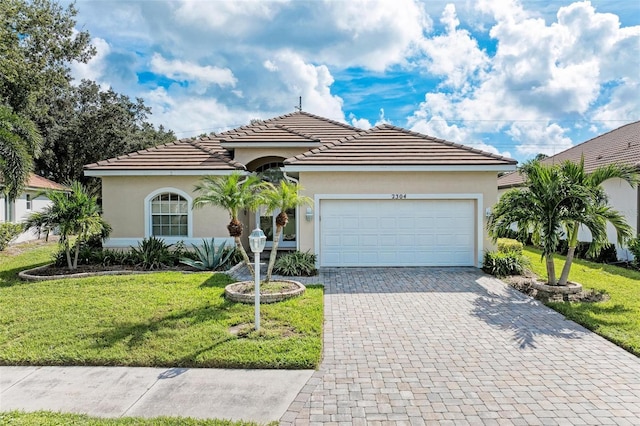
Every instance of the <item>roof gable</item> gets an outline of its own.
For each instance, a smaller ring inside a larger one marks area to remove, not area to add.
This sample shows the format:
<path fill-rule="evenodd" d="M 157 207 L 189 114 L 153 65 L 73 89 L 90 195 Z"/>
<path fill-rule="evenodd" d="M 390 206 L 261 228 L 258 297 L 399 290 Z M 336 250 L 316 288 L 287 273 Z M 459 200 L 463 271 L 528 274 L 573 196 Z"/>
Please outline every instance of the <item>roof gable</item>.
<path fill-rule="evenodd" d="M 568 161 L 578 162 L 584 156 L 585 171 L 590 172 L 603 165 L 612 164 L 630 165 L 640 167 L 640 120 L 620 127 L 586 141 L 541 161 L 542 164 L 556 164 Z M 498 182 L 498 188 L 507 188 L 521 185 L 525 179 L 518 171 L 499 177 Z"/>
<path fill-rule="evenodd" d="M 462 145 L 385 124 L 332 143 L 328 143 L 319 148 L 307 152 L 285 161 L 285 166 L 421 166 L 509 166 L 517 164 L 515 160 L 486 152 Z"/>

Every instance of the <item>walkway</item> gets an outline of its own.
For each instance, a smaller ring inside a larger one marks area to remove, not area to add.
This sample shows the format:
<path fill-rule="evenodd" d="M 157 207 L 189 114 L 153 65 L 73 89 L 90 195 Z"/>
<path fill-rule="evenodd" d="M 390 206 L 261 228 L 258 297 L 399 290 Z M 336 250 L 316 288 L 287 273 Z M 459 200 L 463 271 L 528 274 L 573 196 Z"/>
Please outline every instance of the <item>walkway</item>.
<path fill-rule="evenodd" d="M 472 268 L 408 268 L 360 269 L 325 269 L 318 281 L 325 282 L 325 315 L 324 358 L 320 371 L 316 372 L 281 419 L 283 424 L 327 424 L 345 422 L 356 424 L 425 424 L 569 424 L 640 424 L 640 359 L 623 350 L 550 309 Z"/>

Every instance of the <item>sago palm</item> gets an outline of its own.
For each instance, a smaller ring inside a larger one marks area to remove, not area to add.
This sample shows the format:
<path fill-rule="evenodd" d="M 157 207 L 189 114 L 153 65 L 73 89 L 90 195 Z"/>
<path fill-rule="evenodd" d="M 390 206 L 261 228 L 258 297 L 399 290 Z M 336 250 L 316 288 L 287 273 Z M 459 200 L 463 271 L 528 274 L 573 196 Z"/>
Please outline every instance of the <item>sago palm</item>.
<path fill-rule="evenodd" d="M 276 231 L 273 236 L 273 244 L 268 266 L 265 282 L 270 282 L 274 265 L 275 264 L 279 242 L 281 236 L 284 228 L 288 222 L 287 210 L 293 209 L 301 205 L 312 205 L 313 202 L 311 198 L 300 194 L 303 188 L 298 184 L 283 179 L 277 184 L 274 185 L 262 192 L 263 200 L 269 213 L 280 211 L 276 218 Z"/>
<path fill-rule="evenodd" d="M 204 176 L 195 187 L 195 191 L 199 193 L 192 204 L 194 208 L 210 205 L 216 206 L 228 210 L 230 221 L 227 227 L 230 236 L 234 239 L 236 246 L 241 253 L 244 261 L 251 274 L 254 273 L 251 263 L 241 241 L 243 230 L 243 225 L 238 218 L 239 211 L 243 209 L 255 210 L 259 203 L 261 190 L 265 188 L 265 183 L 253 175 L 245 176 L 238 172 L 234 172 L 230 175 L 220 176 Z"/>
<path fill-rule="evenodd" d="M 39 154 L 42 143 L 42 139 L 35 124 L 31 121 L 13 112 L 10 107 L 0 104 L 0 186 L 6 194 L 9 200 L 13 200 L 21 193 L 28 178 L 33 168 L 33 158 Z"/>

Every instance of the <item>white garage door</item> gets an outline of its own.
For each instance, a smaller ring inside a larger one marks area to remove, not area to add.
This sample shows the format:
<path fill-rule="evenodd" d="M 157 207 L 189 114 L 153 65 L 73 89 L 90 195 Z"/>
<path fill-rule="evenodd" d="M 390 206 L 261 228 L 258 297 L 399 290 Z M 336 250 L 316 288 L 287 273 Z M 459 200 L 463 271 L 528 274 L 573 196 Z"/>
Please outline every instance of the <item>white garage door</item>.
<path fill-rule="evenodd" d="M 320 266 L 475 266 L 474 250 L 476 230 L 473 200 L 320 200 Z"/>

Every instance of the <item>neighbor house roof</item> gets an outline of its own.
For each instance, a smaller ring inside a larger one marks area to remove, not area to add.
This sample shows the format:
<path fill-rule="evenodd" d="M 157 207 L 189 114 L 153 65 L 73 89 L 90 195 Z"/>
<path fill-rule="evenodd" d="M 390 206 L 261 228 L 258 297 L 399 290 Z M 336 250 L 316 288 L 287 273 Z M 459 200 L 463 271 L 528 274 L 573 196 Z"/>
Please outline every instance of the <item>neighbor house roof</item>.
<path fill-rule="evenodd" d="M 328 143 L 316 149 L 311 150 L 285 161 L 286 170 L 310 166 L 372 166 L 376 167 L 393 166 L 432 166 L 436 167 L 447 166 L 507 166 L 511 169 L 516 165 L 516 160 L 493 154 L 469 147 L 385 124 L 343 139 L 339 141 Z"/>
<path fill-rule="evenodd" d="M 63 190 L 67 189 L 66 187 L 53 181 L 33 173 L 31 172 L 25 185 L 26 189 L 37 190 L 44 190 L 48 189 Z M 2 186 L 3 179 L 0 175 L 0 186 Z"/>
<path fill-rule="evenodd" d="M 85 166 L 85 174 L 89 176 L 98 176 L 125 171 L 131 174 L 153 174 L 157 172 L 166 174 L 166 170 L 170 170 L 175 174 L 193 174 L 223 172 L 245 169 L 244 165 L 232 160 L 228 154 L 220 145 L 219 141 L 214 137 L 208 137 L 198 140 L 184 139 L 110 159 L 91 164 Z"/>
<path fill-rule="evenodd" d="M 568 160 L 578 162 L 584 157 L 585 171 L 590 172 L 603 165 L 612 164 L 628 165 L 640 167 L 640 120 L 623 126 L 579 144 L 553 156 L 544 159 L 540 163 L 547 164 L 557 164 Z M 523 184 L 524 178 L 518 171 L 501 176 L 498 180 L 498 187 L 501 189 L 513 187 Z"/>

